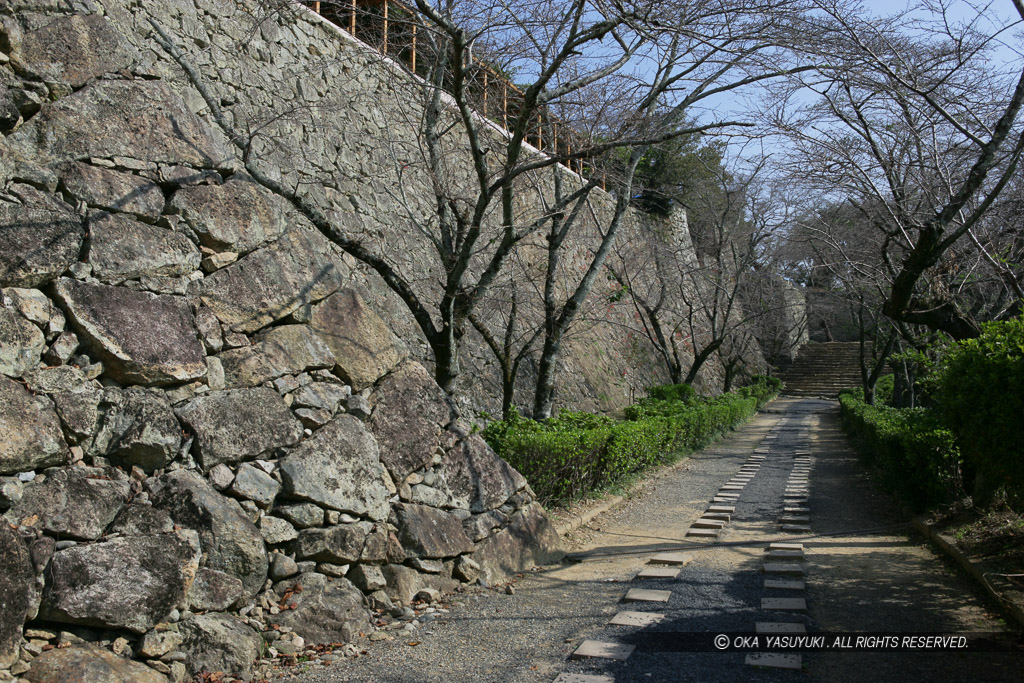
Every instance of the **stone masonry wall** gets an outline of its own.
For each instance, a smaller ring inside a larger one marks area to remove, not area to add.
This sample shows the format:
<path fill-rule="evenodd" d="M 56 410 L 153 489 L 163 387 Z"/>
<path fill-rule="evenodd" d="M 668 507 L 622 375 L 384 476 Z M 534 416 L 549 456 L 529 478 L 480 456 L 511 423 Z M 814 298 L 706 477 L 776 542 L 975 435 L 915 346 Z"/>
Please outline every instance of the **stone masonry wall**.
<path fill-rule="evenodd" d="M 87 668 L 100 680 L 177 681 L 205 670 L 250 676 L 264 651 L 296 652 L 307 642 L 343 643 L 371 628 L 371 608 L 388 611 L 473 581 L 495 582 L 515 571 L 559 559 L 558 540 L 525 480 L 492 452 L 444 395 L 371 301 L 388 303 L 360 269 L 281 201 L 249 180 L 223 134 L 201 115 L 204 104 L 151 39 L 145 13 L 153 12 L 199 62 L 215 43 L 222 54 L 247 36 L 235 2 L 116 2 L 15 0 L 0 9 L 0 515 L 0 679 L 63 680 Z M 281 14 L 274 44 L 315 53 L 290 14 Z M 218 82 L 248 83 L 252 73 L 213 70 Z M 359 202 L 374 202 L 373 189 L 360 185 Z M 254 89 L 250 102 L 274 95 Z"/>

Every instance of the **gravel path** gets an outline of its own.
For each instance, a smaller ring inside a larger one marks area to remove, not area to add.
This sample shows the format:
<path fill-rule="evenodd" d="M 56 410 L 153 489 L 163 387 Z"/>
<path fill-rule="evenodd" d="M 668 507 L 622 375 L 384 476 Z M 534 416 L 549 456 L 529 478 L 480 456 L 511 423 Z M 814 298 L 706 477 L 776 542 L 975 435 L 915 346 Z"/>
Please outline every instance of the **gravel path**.
<path fill-rule="evenodd" d="M 834 403 L 810 400 L 780 400 L 737 432 L 646 483 L 627 503 L 566 537 L 573 562 L 528 573 L 515 581 L 508 593 L 503 586 L 457 593 L 435 619 L 407 632 L 387 632 L 394 639 L 365 644 L 366 654 L 357 658 L 301 664 L 282 677 L 317 683 L 348 681 L 427 682 L 551 682 L 561 674 L 606 676 L 616 681 L 679 681 L 900 680 L 913 670 L 912 680 L 1020 680 L 1022 654 L 804 653 L 798 671 L 747 666 L 745 653 L 709 651 L 710 634 L 725 632 L 753 634 L 754 623 L 767 621 L 806 625 L 808 633 L 864 631 L 953 632 L 1002 630 L 970 588 L 925 547 L 905 534 L 898 511 L 871 487 L 837 427 Z M 794 539 L 779 526 L 787 478 L 804 476 L 794 472 L 794 451 L 808 448 L 810 526 L 816 536 L 799 539 L 806 551 L 807 591 L 765 589 L 763 567 L 767 541 Z M 716 541 L 697 541 L 685 535 L 724 483 L 736 474 L 756 449 L 763 458 L 735 504 L 735 513 Z M 632 580 L 653 555 L 682 550 L 693 557 L 675 579 Z M 586 639 L 636 646 L 626 661 L 569 658 L 580 644 Z M 662 622 L 644 628 L 607 624 L 620 609 L 663 614 Z M 806 597 L 807 611 L 781 612 L 762 610 L 762 597 Z M 672 591 L 667 603 L 622 603 L 623 597 L 631 587 Z M 697 639 L 701 651 L 685 651 Z M 884 527 L 884 533 L 862 531 Z"/>

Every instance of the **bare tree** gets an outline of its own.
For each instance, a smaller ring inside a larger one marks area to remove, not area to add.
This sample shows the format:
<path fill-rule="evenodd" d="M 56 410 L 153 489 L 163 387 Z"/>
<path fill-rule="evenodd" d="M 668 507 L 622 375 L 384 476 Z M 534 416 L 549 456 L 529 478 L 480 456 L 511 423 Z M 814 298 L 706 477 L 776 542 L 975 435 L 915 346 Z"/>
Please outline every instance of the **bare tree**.
<path fill-rule="evenodd" d="M 835 199 L 845 199 L 879 235 L 879 251 L 887 285 L 881 309 L 893 320 L 944 331 L 956 338 L 975 336 L 986 313 L 965 295 L 984 260 L 1001 272 L 999 282 L 1018 297 L 1019 269 L 998 266 L 992 252 L 976 236 L 999 197 L 1016 176 L 1024 145 L 1024 130 L 1019 115 L 1024 99 L 1024 70 L 1017 59 L 1002 66 L 994 54 L 996 48 L 1020 50 L 1005 43 L 1016 24 L 999 20 L 986 7 L 964 21 L 951 16 L 947 4 L 925 2 L 897 15 L 881 19 L 866 19 L 828 1 L 821 1 L 821 14 L 805 26 L 804 35 L 813 35 L 814 44 L 803 48 L 816 59 L 819 68 L 795 81 L 794 95 L 815 97 L 796 119 L 776 121 L 786 129 L 794 146 L 791 177 Z M 1013 0 L 1013 7 L 1024 21 L 1024 3 Z M 1003 314 L 1016 309 L 1003 305 Z"/>

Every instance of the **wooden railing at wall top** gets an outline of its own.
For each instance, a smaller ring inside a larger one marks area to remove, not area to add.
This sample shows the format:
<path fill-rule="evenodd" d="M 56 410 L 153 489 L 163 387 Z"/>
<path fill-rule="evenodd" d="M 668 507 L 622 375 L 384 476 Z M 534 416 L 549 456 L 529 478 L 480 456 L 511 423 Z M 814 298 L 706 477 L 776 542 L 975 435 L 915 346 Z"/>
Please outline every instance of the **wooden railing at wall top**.
<path fill-rule="evenodd" d="M 417 71 L 417 38 L 420 14 L 416 9 L 395 0 L 299 0 L 326 20 L 383 54 L 396 56 L 399 63 L 405 62 L 414 75 Z M 482 76 L 479 111 L 485 117 L 500 124 L 507 132 L 509 126 L 510 107 L 515 110 L 515 101 L 524 99 L 526 94 L 505 76 L 483 61 L 471 57 L 474 69 Z M 562 155 L 566 158 L 561 165 L 582 176 L 588 170 L 594 172 L 594 158 L 587 164 L 582 157 L 571 158 L 572 150 L 581 148 L 581 134 L 546 111 L 537 113 L 537 126 L 527 133 L 525 141 L 540 150 L 544 151 L 544 131 L 546 118 L 551 141 L 549 147 L 555 157 Z M 492 118 L 488 106 L 490 89 L 501 83 L 501 106 L 500 119 Z M 357 19 L 361 7 L 364 18 L 380 20 L 376 27 L 368 23 L 361 27 Z M 407 32 L 407 41 L 402 45 L 396 34 L 396 27 L 407 27 L 397 32 Z M 379 13 L 370 12 L 370 7 L 379 9 Z M 600 183 L 605 189 L 605 179 Z"/>

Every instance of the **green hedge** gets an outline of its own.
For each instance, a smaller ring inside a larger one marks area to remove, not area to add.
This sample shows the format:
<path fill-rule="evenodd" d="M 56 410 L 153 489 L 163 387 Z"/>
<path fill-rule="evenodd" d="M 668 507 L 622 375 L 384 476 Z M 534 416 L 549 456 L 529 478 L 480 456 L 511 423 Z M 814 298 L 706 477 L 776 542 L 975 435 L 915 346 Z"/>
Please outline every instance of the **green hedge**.
<path fill-rule="evenodd" d="M 884 485 L 918 510 L 927 509 L 953 500 L 962 495 L 961 458 L 952 431 L 946 427 L 934 412 L 922 408 L 900 409 L 878 404 L 872 406 L 865 403 L 861 388 L 841 391 L 839 397 L 842 417 L 847 428 L 865 461 L 880 471 Z"/>
<path fill-rule="evenodd" d="M 482 434 L 495 451 L 524 475 L 541 501 L 547 504 L 564 502 L 615 483 L 630 475 L 656 465 L 673 462 L 687 452 L 703 447 L 725 432 L 746 420 L 777 393 L 778 386 L 769 382 L 760 382 L 750 387 L 712 399 L 689 398 L 685 401 L 650 398 L 626 410 L 627 419 L 621 421 L 587 413 L 563 412 L 556 418 L 541 422 L 526 419 L 513 412 L 509 419 L 490 423 Z"/>

